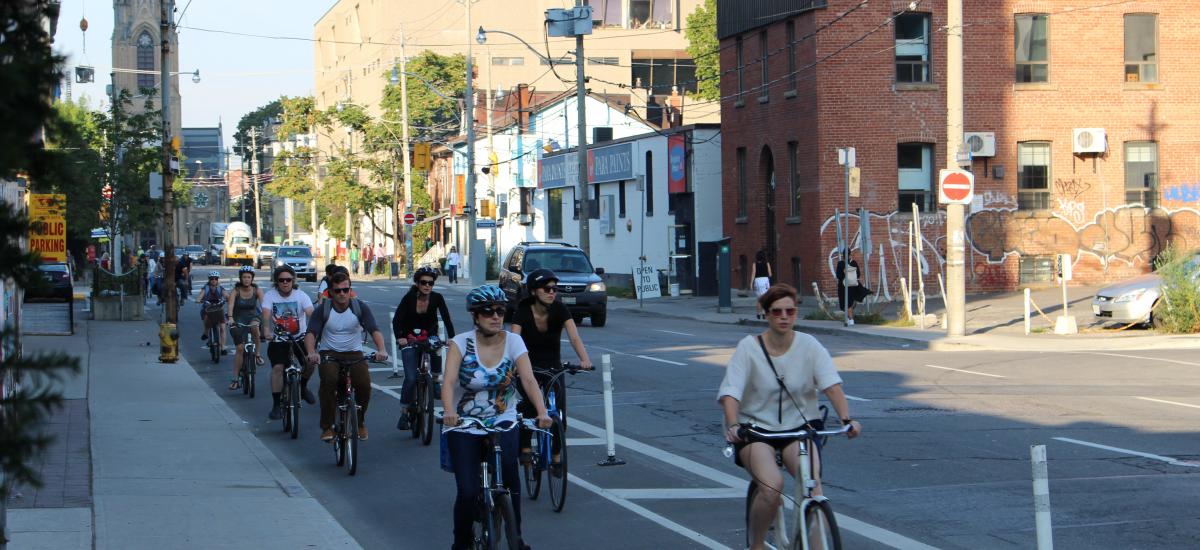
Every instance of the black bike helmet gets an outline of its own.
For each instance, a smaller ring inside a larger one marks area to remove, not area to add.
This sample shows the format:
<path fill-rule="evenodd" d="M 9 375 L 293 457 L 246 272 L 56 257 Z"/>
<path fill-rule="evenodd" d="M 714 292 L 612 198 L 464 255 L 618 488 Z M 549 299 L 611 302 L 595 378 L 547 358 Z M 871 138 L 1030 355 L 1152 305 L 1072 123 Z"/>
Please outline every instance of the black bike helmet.
<path fill-rule="evenodd" d="M 430 267 L 426 266 L 417 269 L 414 273 L 412 279 L 414 283 L 418 281 L 421 276 L 428 276 L 432 278 L 436 281 L 438 277 L 437 271 Z"/>
<path fill-rule="evenodd" d="M 543 288 L 552 282 L 558 282 L 558 278 L 552 270 L 542 268 L 534 270 L 529 273 L 526 279 L 526 287 L 530 293 L 537 289 Z"/>

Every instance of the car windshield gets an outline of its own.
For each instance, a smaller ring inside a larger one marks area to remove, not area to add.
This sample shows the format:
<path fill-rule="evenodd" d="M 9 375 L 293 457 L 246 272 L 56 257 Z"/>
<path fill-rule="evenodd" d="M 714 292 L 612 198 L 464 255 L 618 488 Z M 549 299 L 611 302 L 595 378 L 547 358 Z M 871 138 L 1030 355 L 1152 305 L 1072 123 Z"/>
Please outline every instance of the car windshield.
<path fill-rule="evenodd" d="M 232 241 L 233 244 L 248 244 L 251 242 L 250 241 L 249 237 L 234 237 Z"/>
<path fill-rule="evenodd" d="M 68 271 L 66 264 L 43 264 L 38 266 L 38 269 L 45 272 L 62 272 L 64 273 Z"/>
<path fill-rule="evenodd" d="M 548 269 L 557 273 L 590 273 L 594 271 L 586 255 L 580 251 L 571 249 L 559 250 L 531 250 L 526 252 L 525 267 L 526 272 L 541 268 Z"/>
<path fill-rule="evenodd" d="M 188 251 L 192 251 L 201 252 L 203 251 L 203 247 L 199 245 L 190 245 L 186 247 L 187 252 Z"/>
<path fill-rule="evenodd" d="M 272 252 L 278 249 L 278 246 L 272 245 L 265 245 L 260 247 L 260 251 L 267 252 Z"/>
<path fill-rule="evenodd" d="M 312 258 L 310 251 L 304 248 L 295 247 L 297 248 L 281 248 L 277 250 L 276 255 L 281 258 Z"/>

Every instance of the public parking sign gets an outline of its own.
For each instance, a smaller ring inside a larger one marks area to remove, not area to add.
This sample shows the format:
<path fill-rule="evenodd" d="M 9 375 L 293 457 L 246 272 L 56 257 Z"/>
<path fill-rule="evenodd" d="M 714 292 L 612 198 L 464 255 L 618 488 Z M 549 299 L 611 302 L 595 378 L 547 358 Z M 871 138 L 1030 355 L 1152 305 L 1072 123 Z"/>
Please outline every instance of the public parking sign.
<path fill-rule="evenodd" d="M 939 172 L 939 204 L 970 204 L 973 199 L 974 177 L 971 171 L 944 169 Z"/>

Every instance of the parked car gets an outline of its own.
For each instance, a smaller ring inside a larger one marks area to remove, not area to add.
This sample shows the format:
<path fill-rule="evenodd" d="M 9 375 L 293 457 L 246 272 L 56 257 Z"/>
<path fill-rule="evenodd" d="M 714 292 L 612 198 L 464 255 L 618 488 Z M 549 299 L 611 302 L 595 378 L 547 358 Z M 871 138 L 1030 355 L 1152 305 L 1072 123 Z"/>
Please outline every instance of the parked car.
<path fill-rule="evenodd" d="M 255 267 L 259 269 L 266 267 L 271 266 L 274 260 L 276 251 L 279 247 L 279 245 L 269 244 L 264 244 L 257 247 L 255 261 Z"/>
<path fill-rule="evenodd" d="M 316 261 L 311 252 L 307 246 L 280 246 L 275 252 L 274 260 L 272 263 L 272 268 L 287 265 L 291 266 L 295 271 L 297 277 L 302 277 L 306 279 L 310 282 L 316 282 L 317 278 L 317 270 Z"/>
<path fill-rule="evenodd" d="M 559 279 L 558 285 L 558 297 L 571 312 L 577 323 L 586 317 L 591 319 L 592 326 L 601 327 L 605 325 L 607 313 L 607 288 L 600 276 L 605 269 L 593 267 L 586 253 L 576 246 L 561 242 L 521 242 L 511 249 L 501 267 L 499 284 L 508 298 L 510 311 L 515 311 L 517 303 L 528 295 L 524 283 L 525 275 L 536 269 L 544 268 L 553 271 Z"/>
<path fill-rule="evenodd" d="M 73 286 L 71 274 L 69 267 L 66 263 L 44 263 L 38 266 L 38 270 L 45 284 L 35 286 L 26 290 L 24 299 L 45 300 L 60 300 L 70 302 L 73 298 Z"/>
<path fill-rule="evenodd" d="M 202 245 L 189 245 L 185 247 L 184 251 L 192 260 L 195 264 L 202 265 L 207 262 L 207 257 L 205 249 Z"/>
<path fill-rule="evenodd" d="M 1093 314 L 1100 321 L 1105 322 L 1154 324 L 1154 308 L 1162 294 L 1163 281 L 1161 276 L 1155 273 L 1150 273 L 1098 289 L 1092 301 Z M 1193 274 L 1200 274 L 1200 252 L 1195 252 L 1188 262 L 1189 268 Z"/>

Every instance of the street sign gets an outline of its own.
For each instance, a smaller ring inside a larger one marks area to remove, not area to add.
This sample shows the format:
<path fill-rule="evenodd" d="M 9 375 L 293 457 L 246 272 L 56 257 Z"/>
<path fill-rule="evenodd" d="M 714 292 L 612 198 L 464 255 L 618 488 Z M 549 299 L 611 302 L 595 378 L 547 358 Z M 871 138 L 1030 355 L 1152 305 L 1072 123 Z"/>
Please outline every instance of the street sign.
<path fill-rule="evenodd" d="M 954 170 L 942 169 L 939 174 L 939 204 L 970 204 L 973 198 L 974 177 L 972 173 L 961 170 Z"/>
<path fill-rule="evenodd" d="M 858 167 L 851 167 L 849 174 L 849 196 L 856 198 L 860 197 L 861 177 L 861 169 Z"/>
<path fill-rule="evenodd" d="M 461 208 L 462 215 L 471 215 L 473 211 L 473 208 L 469 205 L 463 205 Z"/>
<path fill-rule="evenodd" d="M 477 229 L 489 229 L 497 227 L 496 220 L 490 219 L 477 219 L 476 224 Z"/>
<path fill-rule="evenodd" d="M 410 226 L 415 224 L 416 220 L 415 214 L 411 212 L 404 213 L 403 219 L 405 224 Z"/>

